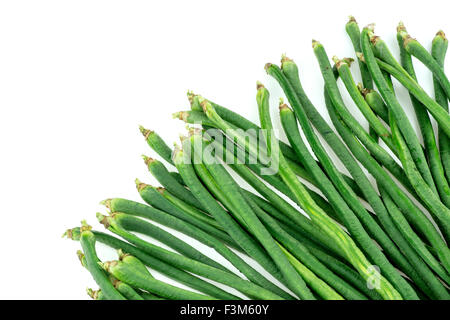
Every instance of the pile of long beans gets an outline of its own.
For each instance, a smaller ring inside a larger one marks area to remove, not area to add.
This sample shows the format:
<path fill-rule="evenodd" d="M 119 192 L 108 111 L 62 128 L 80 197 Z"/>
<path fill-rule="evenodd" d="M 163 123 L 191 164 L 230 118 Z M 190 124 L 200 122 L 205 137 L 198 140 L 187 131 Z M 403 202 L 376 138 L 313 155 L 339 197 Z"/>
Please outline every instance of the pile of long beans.
<path fill-rule="evenodd" d="M 108 210 L 108 216 L 97 212 L 97 219 L 110 233 L 96 231 L 84 221 L 81 226 L 65 231 L 67 237 L 80 242 L 82 250 L 77 253 L 83 267 L 89 271 L 98 285 L 98 290 L 88 289 L 88 294 L 95 300 L 121 299 L 138 300 L 182 299 L 256 299 L 391 300 L 450 299 L 450 189 L 450 117 L 448 111 L 450 83 L 443 69 L 448 42 L 441 30 L 433 39 L 430 52 L 408 34 L 402 22 L 396 30 L 401 59 L 396 59 L 384 41 L 374 34 L 373 24 L 360 29 L 352 16 L 345 28 L 354 48 L 362 82 L 357 84 L 350 68 L 353 59 L 332 57 L 332 65 L 323 45 L 313 40 L 313 48 L 324 82 L 324 100 L 332 125 L 320 114 L 302 87 L 297 65 L 284 55 L 279 66 L 269 63 L 264 68 L 283 90 L 288 103 L 280 99 L 279 110 L 282 127 L 289 143 L 279 141 L 274 132 L 269 103 L 269 91 L 258 81 L 256 97 L 260 121 L 259 126 L 240 115 L 201 96 L 188 92 L 190 110 L 178 112 L 173 116 L 188 123 L 188 132 L 174 148 L 169 147 L 156 132 L 139 127 L 151 149 L 175 171 L 158 160 L 143 155 L 145 165 L 161 186 L 155 187 L 136 179 L 136 187 L 144 203 L 118 198 L 102 201 Z M 414 69 L 413 58 L 427 67 L 433 76 L 434 95 L 429 95 L 420 85 Z M 416 133 L 405 111 L 410 107 L 399 102 L 395 91 L 401 86 L 407 89 L 420 131 Z M 179 232 L 215 250 L 227 263 L 221 264 L 179 237 Z M 101 262 L 96 253 L 97 241 L 118 250 L 118 260 Z M 338 85 L 340 81 L 368 124 L 361 123 L 347 106 Z M 160 273 L 189 288 L 184 289 L 156 279 L 150 270 Z M 349 173 L 339 171 L 335 159 L 339 159 Z M 164 246 L 149 242 L 148 236 Z"/>

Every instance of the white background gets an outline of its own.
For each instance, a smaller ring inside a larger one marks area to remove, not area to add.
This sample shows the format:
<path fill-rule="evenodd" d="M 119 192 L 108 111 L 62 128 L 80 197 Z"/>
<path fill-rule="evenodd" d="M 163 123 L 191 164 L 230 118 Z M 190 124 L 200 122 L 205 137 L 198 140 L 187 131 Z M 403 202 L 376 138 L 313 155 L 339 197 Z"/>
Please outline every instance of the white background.
<path fill-rule="evenodd" d="M 147 171 L 140 156 L 144 153 L 153 156 L 138 130 L 138 124 L 157 131 L 171 145 L 184 130 L 184 123 L 170 118 L 173 112 L 189 109 L 185 91 L 191 89 L 256 121 L 255 84 L 258 79 L 270 89 L 274 105 L 273 113 L 278 125 L 276 102 L 282 93 L 274 81 L 265 74 L 263 67 L 266 62 L 278 63 L 282 52 L 297 61 L 305 89 L 319 109 L 325 114 L 322 99 L 322 80 L 311 46 L 311 38 L 321 40 L 329 55 L 353 56 L 353 50 L 344 29 L 349 14 L 355 15 L 361 27 L 372 22 L 377 22 L 376 32 L 398 53 L 394 29 L 401 19 L 412 36 L 416 37 L 428 48 L 435 33 L 441 28 L 450 33 L 448 1 L 229 1 L 223 2 L 201 1 L 1 1 L 0 6 L 0 133 L 1 140 L 0 191 L 1 202 L 0 239 L 0 298 L 85 299 L 85 287 L 95 285 L 86 271 L 81 268 L 75 254 L 79 243 L 61 239 L 61 235 L 66 228 L 76 226 L 84 218 L 101 230 L 95 219 L 95 212 L 104 209 L 97 203 L 105 198 L 118 196 L 139 200 L 134 183 L 136 176 L 145 182 L 156 183 Z M 431 90 L 431 76 L 422 66 L 416 64 L 420 79 L 427 90 Z M 101 249 L 102 257 L 113 258 L 111 254 Z"/>

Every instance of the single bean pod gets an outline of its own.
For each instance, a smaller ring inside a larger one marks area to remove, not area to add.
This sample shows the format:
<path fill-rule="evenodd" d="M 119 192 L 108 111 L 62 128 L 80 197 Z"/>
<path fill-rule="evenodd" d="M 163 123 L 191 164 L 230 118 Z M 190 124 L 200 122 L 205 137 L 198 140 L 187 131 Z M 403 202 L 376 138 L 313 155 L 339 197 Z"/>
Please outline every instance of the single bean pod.
<path fill-rule="evenodd" d="M 441 68 L 444 68 L 444 61 L 448 46 L 448 41 L 443 31 L 439 31 L 436 35 L 432 42 L 431 54 Z M 444 132 L 442 128 L 439 128 L 438 133 L 438 137 L 441 157 L 446 176 L 448 182 L 450 179 L 450 143 L 449 139 Z M 448 101 L 447 97 L 438 80 L 434 76 L 433 80 L 435 95 L 435 99 L 448 113 Z"/>
<path fill-rule="evenodd" d="M 171 157 L 171 150 L 170 148 L 157 133 L 151 130 L 146 129 L 142 126 L 139 127 L 141 133 L 142 133 L 147 142 L 149 146 L 159 154 L 164 160 L 173 165 L 173 163 Z"/>
<path fill-rule="evenodd" d="M 360 35 L 360 30 L 355 18 L 351 15 L 348 22 L 345 27 L 346 31 L 349 36 L 353 46 L 355 52 L 361 52 Z M 359 66 L 362 79 L 364 88 L 369 89 L 373 89 L 373 83 L 372 78 L 369 71 L 364 63 L 360 61 L 358 61 Z"/>
<path fill-rule="evenodd" d="M 143 156 L 144 161 L 152 175 L 170 192 L 184 201 L 200 209 L 204 209 L 200 202 L 182 185 L 172 177 L 166 167 L 159 161 L 146 156 Z"/>

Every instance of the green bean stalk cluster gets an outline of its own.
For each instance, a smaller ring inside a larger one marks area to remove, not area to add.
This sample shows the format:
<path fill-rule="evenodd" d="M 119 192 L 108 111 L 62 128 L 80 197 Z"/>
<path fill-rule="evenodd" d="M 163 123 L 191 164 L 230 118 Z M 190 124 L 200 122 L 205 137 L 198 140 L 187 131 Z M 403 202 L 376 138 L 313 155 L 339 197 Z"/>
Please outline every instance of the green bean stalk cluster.
<path fill-rule="evenodd" d="M 135 183 L 141 202 L 123 198 L 112 198 L 102 201 L 107 213 L 97 213 L 96 218 L 106 231 L 95 230 L 83 220 L 80 226 L 66 230 L 64 236 L 81 244 L 77 254 L 83 268 L 90 273 L 98 288 L 87 288 L 87 295 L 95 300 L 230 300 L 250 299 L 271 300 L 449 300 L 450 296 L 450 150 L 450 117 L 448 111 L 450 82 L 444 70 L 448 41 L 441 29 L 432 40 L 430 50 L 409 35 L 404 24 L 399 22 L 396 34 L 400 54 L 397 59 L 385 41 L 375 34 L 373 24 L 361 29 L 353 16 L 344 27 L 354 51 L 354 58 L 328 57 L 324 45 L 313 39 L 313 50 L 322 79 L 323 99 L 331 123 L 318 110 L 302 87 L 299 68 L 293 60 L 283 55 L 280 66 L 269 62 L 265 67 L 270 87 L 280 86 L 284 94 L 277 108 L 270 105 L 269 90 L 258 81 L 255 104 L 259 112 L 259 124 L 202 96 L 188 92 L 189 109 L 175 113 L 172 117 L 187 122 L 187 132 L 172 148 L 154 131 L 138 127 L 156 157 L 142 156 L 146 168 L 160 185 L 155 187 L 136 178 Z M 97 242 L 117 251 L 117 260 L 103 261 L 97 251 Z M 287 142 L 277 137 L 272 116 L 277 111 Z M 400 103 L 396 91 L 400 85 L 409 93 L 411 105 Z M 419 79 L 414 64 L 423 64 L 430 74 L 429 78 Z M 432 79 L 434 92 L 431 96 L 420 84 Z M 342 95 L 348 95 L 360 115 L 356 115 Z M 358 71 L 354 72 L 350 64 L 358 60 Z M 420 130 L 413 129 L 415 119 Z"/>

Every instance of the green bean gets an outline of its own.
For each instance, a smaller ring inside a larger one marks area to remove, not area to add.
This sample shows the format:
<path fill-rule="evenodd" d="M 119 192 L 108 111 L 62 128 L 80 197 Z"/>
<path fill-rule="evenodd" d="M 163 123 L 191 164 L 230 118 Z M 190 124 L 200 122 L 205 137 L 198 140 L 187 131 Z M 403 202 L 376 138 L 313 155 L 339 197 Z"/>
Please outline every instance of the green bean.
<path fill-rule="evenodd" d="M 448 41 L 443 31 L 439 31 L 436 35 L 432 42 L 431 54 L 441 68 L 444 68 L 444 61 L 448 46 Z M 438 136 L 440 151 L 441 158 L 447 179 L 448 182 L 450 179 L 450 142 L 448 137 L 444 133 L 442 128 L 438 128 Z M 434 76 L 433 80 L 435 96 L 435 100 L 448 112 L 448 103 L 447 98 L 438 80 Z"/>
<path fill-rule="evenodd" d="M 382 199 L 385 201 L 386 208 L 392 219 L 397 227 L 391 225 L 388 219 L 384 228 L 390 230 L 390 235 L 396 242 L 399 247 L 405 254 L 409 261 L 413 266 L 415 270 L 421 273 L 414 272 L 410 273 L 411 278 L 424 290 L 427 291 L 429 279 L 432 275 L 411 247 L 405 239 L 410 242 L 425 261 L 431 261 L 431 265 L 434 264 L 438 265 L 437 261 L 430 254 L 421 241 L 410 227 L 400 211 L 392 203 L 386 203 L 386 199 Z M 337 115 L 327 94 L 326 93 L 325 99 L 328 110 L 333 123 L 341 136 L 355 156 L 374 176 L 378 180 L 379 175 L 390 178 L 374 159 L 370 158 L 368 153 L 359 143 L 348 128 L 339 120 Z M 392 188 L 388 191 L 393 194 L 401 194 L 409 206 L 416 213 L 417 209 L 410 201 L 395 184 L 391 180 Z M 388 184 L 384 183 L 384 185 L 379 187 L 380 191 Z M 422 278 L 427 279 L 427 283 L 423 282 Z M 439 287 L 437 290 L 438 294 L 441 294 Z M 366 161 L 363 157 L 367 157 Z"/>
<path fill-rule="evenodd" d="M 144 300 L 131 286 L 124 282 L 116 279 L 114 279 L 113 284 L 116 289 L 128 300 Z"/>
<path fill-rule="evenodd" d="M 139 293 L 141 297 L 145 300 L 165 300 L 165 299 L 152 294 L 144 291 L 140 290 Z"/>
<path fill-rule="evenodd" d="M 366 102 L 364 98 L 360 93 L 354 81 L 350 71 L 349 64 L 342 60 L 335 59 L 336 66 L 339 73 L 340 77 L 348 91 L 351 97 L 364 116 L 369 122 L 370 128 L 372 128 L 376 133 L 386 144 L 395 154 L 397 151 L 392 141 L 392 138 L 389 131 L 384 126 L 373 112 L 370 107 Z"/>
<path fill-rule="evenodd" d="M 443 69 L 437 61 L 433 57 L 417 40 L 412 38 L 408 34 L 404 38 L 404 47 L 407 52 L 419 60 L 432 72 L 434 76 L 439 82 L 443 90 L 450 100 L 450 83 Z"/>
<path fill-rule="evenodd" d="M 350 130 L 340 123 L 335 115 L 334 110 L 329 102 L 327 105 L 334 124 L 340 135 L 346 143 L 354 155 L 360 162 L 373 176 L 382 187 L 387 191 L 404 213 L 410 215 L 409 221 L 414 224 L 417 229 L 421 230 L 426 237 L 440 253 L 440 257 L 445 257 L 448 253 L 448 249 L 437 231 L 431 223 L 395 183 L 389 175 L 382 168 L 377 161 L 370 156 L 370 155 L 353 135 Z M 437 273 L 441 276 L 445 276 L 446 273 L 439 263 L 427 249 L 420 238 L 416 235 L 403 215 L 399 210 L 393 211 L 388 209 L 388 211 L 400 232 L 413 246 L 416 251 L 429 266 Z"/>
<path fill-rule="evenodd" d="M 213 236 L 189 223 L 175 217 L 168 215 L 163 212 L 136 202 L 118 198 L 110 199 L 109 206 L 112 213 L 121 212 L 133 215 L 137 215 L 156 222 L 181 232 L 197 240 L 214 249 L 225 258 L 241 272 L 251 281 L 287 299 L 291 299 L 292 297 L 274 285 L 262 276 L 242 259 L 227 247 L 219 240 Z"/>
<path fill-rule="evenodd" d="M 116 290 L 103 270 L 99 266 L 98 264 L 100 261 L 97 256 L 95 246 L 96 239 L 93 233 L 90 231 L 91 227 L 84 223 L 80 231 L 79 236 L 74 240 L 79 240 L 85 256 L 86 262 L 86 267 L 93 277 L 95 281 L 99 286 L 102 292 L 106 299 L 111 300 L 126 300 L 125 297 Z"/>
<path fill-rule="evenodd" d="M 215 227 L 208 223 L 200 220 L 186 212 L 169 201 L 159 192 L 157 188 L 144 184 L 138 182 L 138 191 L 142 199 L 148 204 L 160 210 L 168 213 L 173 216 L 192 224 L 201 229 L 220 239 L 230 246 L 234 248 L 240 248 L 229 235 L 221 230 L 216 229 Z M 141 210 L 145 211 L 144 209 Z"/>
<path fill-rule="evenodd" d="M 443 129 L 446 135 L 450 136 L 450 115 L 436 102 L 410 77 L 406 76 L 404 72 L 379 59 L 376 59 L 370 47 L 368 33 L 372 31 L 366 28 L 362 32 L 363 55 L 359 57 L 365 60 L 375 82 L 381 94 L 394 115 L 403 134 L 410 137 L 410 145 L 408 145 L 410 152 L 418 152 L 421 148 L 417 138 L 413 139 L 415 133 L 404 112 L 399 103 L 396 99 L 392 91 L 387 86 L 382 76 L 380 68 L 388 72 L 393 76 L 424 105 Z"/>
<path fill-rule="evenodd" d="M 363 88 L 359 85 L 358 88 L 368 104 L 377 116 L 381 118 L 385 123 L 389 123 L 388 112 L 387 107 L 382 99 L 382 98 L 376 90 Z"/>
<path fill-rule="evenodd" d="M 164 197 L 176 206 L 188 214 L 192 216 L 196 219 L 203 221 L 207 223 L 215 228 L 223 231 L 223 229 L 219 223 L 215 220 L 208 214 L 188 204 L 174 196 L 169 192 L 163 188 L 159 188 L 158 190 L 162 195 Z"/>
<path fill-rule="evenodd" d="M 147 242 L 132 234 L 126 231 L 110 217 L 104 217 L 98 217 L 104 223 L 108 230 L 122 237 L 129 242 L 138 246 L 145 252 L 178 268 L 191 272 L 234 288 L 239 291 L 248 296 L 260 299 L 282 299 L 279 296 L 259 286 L 228 272 L 226 272 L 167 250 Z"/>
<path fill-rule="evenodd" d="M 288 260 L 292 265 L 302 276 L 312 289 L 317 293 L 323 298 L 327 300 L 344 300 L 344 298 L 340 295 L 332 288 L 325 283 L 324 281 L 319 278 L 312 272 L 307 268 L 288 251 L 284 247 L 279 244 L 279 246 L 282 251 L 287 257 Z"/>
<path fill-rule="evenodd" d="M 142 262 L 149 267 L 173 279 L 194 289 L 217 298 L 220 299 L 230 300 L 239 299 L 239 298 L 217 287 L 212 284 L 197 277 L 192 274 L 172 265 L 170 261 L 166 262 L 144 252 L 140 249 L 128 243 L 104 233 L 96 231 L 93 232 L 97 240 L 113 248 L 125 250 L 126 252 L 135 256 Z"/>
<path fill-rule="evenodd" d="M 215 180 L 220 182 L 220 186 L 233 206 L 236 215 L 240 215 L 254 236 L 262 245 L 277 266 L 284 278 L 289 288 L 300 298 L 306 300 L 315 300 L 313 295 L 298 272 L 292 266 L 286 256 L 253 211 L 240 192 L 240 188 L 232 178 L 223 166 L 219 163 L 217 158 L 210 163 L 207 161 L 202 161 Z M 191 136 L 193 145 L 196 145 L 195 139 L 202 139 L 200 136 L 195 135 Z M 208 116 L 209 111 L 207 103 L 201 105 L 205 107 L 205 112 Z"/>
<path fill-rule="evenodd" d="M 138 287 L 155 293 L 161 296 L 169 299 L 188 300 L 212 300 L 215 298 L 212 297 L 182 289 L 165 283 L 148 276 L 138 273 L 133 272 L 133 268 L 131 268 L 125 263 L 121 261 L 110 261 L 102 264 L 102 267 L 108 272 L 118 279 L 127 283 L 135 287 Z"/>
<path fill-rule="evenodd" d="M 358 271 L 364 279 L 369 280 L 371 276 L 370 273 L 370 263 L 351 238 L 324 212 L 313 201 L 293 174 L 290 168 L 286 163 L 282 154 L 278 154 L 279 162 L 279 170 L 282 177 L 291 190 L 302 203 L 305 210 L 309 215 L 313 222 L 332 238 L 336 241 L 337 245 L 343 250 L 345 256 L 349 261 Z M 269 132 L 272 128 L 270 117 L 268 111 L 268 90 L 259 90 L 260 95 L 258 99 L 258 105 L 260 112 L 260 119 L 262 124 L 262 128 Z M 376 290 L 386 299 L 402 299 L 402 297 L 392 285 L 382 276 L 378 274 L 380 281 L 380 285 Z M 266 66 L 266 70 L 271 76 L 276 77 L 282 76 L 281 71 L 270 64 Z M 284 78 L 283 85 L 283 89 L 293 90 Z M 268 147 L 271 144 L 267 143 Z"/>
<path fill-rule="evenodd" d="M 136 272 L 138 272 L 144 274 L 144 275 L 153 277 L 153 276 L 144 264 L 137 258 L 128 253 L 123 252 L 123 250 L 119 248 L 118 252 L 119 260 L 122 261 L 126 262 L 130 267 L 134 267 Z"/>
<path fill-rule="evenodd" d="M 171 150 L 169 146 L 167 146 L 167 145 L 157 133 L 151 130 L 145 129 L 144 127 L 140 126 L 139 128 L 141 132 L 145 138 L 149 146 L 161 156 L 164 160 L 173 165 L 173 163 L 171 157 Z"/>
<path fill-rule="evenodd" d="M 358 25 L 354 17 L 350 16 L 348 22 L 345 27 L 346 31 L 350 38 L 354 48 L 354 52 L 361 52 L 360 35 L 360 30 Z M 358 60 L 361 75 L 364 88 L 369 89 L 373 89 L 373 83 L 372 78 L 369 71 L 366 66 L 363 62 Z"/>
<path fill-rule="evenodd" d="M 204 209 L 200 202 L 182 185 L 172 177 L 166 167 L 159 161 L 155 159 L 150 158 L 146 156 L 143 156 L 144 161 L 148 167 L 148 168 L 151 173 L 168 191 L 172 193 L 177 197 L 181 199 L 191 205 L 200 209 Z"/>
<path fill-rule="evenodd" d="M 410 153 L 395 121 L 391 121 L 391 124 L 390 124 L 394 139 L 398 147 L 400 159 L 409 177 L 411 182 L 419 195 L 426 204 L 435 219 L 439 221 L 446 239 L 450 240 L 450 210 L 442 203 L 438 197 L 426 183 L 422 177 L 418 172 Z M 450 260 L 446 261 L 442 261 L 448 272 L 450 272 Z"/>
<path fill-rule="evenodd" d="M 230 273 L 228 269 L 210 258 L 206 256 L 196 249 L 185 242 L 166 231 L 150 223 L 136 217 L 122 213 L 114 213 L 114 220 L 122 226 L 126 230 L 130 232 L 136 232 L 150 237 L 161 242 L 181 254 L 189 258 L 203 263 Z"/>

